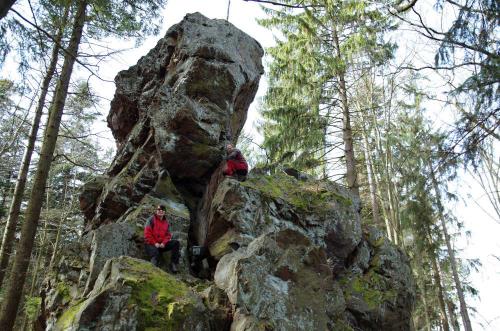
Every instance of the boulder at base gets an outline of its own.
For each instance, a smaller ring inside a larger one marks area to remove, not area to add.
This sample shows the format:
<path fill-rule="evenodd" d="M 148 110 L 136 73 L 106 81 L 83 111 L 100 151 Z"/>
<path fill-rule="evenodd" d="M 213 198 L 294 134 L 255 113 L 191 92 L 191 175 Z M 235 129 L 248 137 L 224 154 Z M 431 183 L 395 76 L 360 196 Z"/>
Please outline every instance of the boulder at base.
<path fill-rule="evenodd" d="M 93 289 L 87 299 L 75 302 L 59 317 L 52 330 L 147 330 L 210 330 L 209 321 L 210 315 L 199 296 L 184 283 L 173 276 L 145 261 L 129 257 L 121 257 L 108 260 L 99 276 Z"/>

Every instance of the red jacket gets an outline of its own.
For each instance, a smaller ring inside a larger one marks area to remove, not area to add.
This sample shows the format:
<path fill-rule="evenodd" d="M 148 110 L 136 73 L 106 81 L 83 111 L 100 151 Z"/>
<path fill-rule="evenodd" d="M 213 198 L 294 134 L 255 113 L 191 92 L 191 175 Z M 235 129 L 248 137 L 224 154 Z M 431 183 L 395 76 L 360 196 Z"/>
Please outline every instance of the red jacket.
<path fill-rule="evenodd" d="M 169 230 L 169 224 L 165 216 L 161 220 L 156 214 L 150 218 L 147 223 L 144 229 L 144 234 L 145 242 L 150 245 L 155 245 L 156 243 L 160 243 L 167 244 L 170 240 L 172 236 Z"/>
<path fill-rule="evenodd" d="M 228 154 L 226 158 L 228 164 L 231 164 L 231 167 L 235 169 L 241 169 L 248 170 L 248 166 L 247 163 L 240 150 L 236 149 L 233 149 L 231 153 Z"/>

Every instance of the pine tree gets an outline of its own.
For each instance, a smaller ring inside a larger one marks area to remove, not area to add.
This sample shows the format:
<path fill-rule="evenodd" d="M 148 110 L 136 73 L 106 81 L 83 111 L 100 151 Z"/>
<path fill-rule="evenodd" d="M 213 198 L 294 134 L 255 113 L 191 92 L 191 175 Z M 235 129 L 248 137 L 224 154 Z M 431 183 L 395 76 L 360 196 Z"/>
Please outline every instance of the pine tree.
<path fill-rule="evenodd" d="M 307 1 L 301 4 L 307 8 L 303 10 L 283 9 L 278 11 L 268 10 L 270 18 L 260 21 L 264 26 L 279 29 L 284 38 L 268 51 L 272 58 L 269 73 L 269 88 L 265 99 L 263 115 L 268 121 L 263 128 L 265 138 L 264 145 L 268 150 L 273 162 L 282 162 L 288 159 L 300 168 L 304 169 L 330 165 L 334 162 L 334 151 L 343 145 L 347 185 L 355 196 L 359 196 L 356 161 L 354 151 L 354 135 L 351 122 L 353 114 L 349 88 L 350 84 L 359 77 L 358 71 L 364 67 L 382 63 L 391 56 L 392 44 L 383 41 L 383 32 L 391 28 L 391 22 L 377 10 L 370 8 L 368 3 L 361 1 L 340 2 L 332 1 Z M 334 137 L 341 130 L 341 137 Z"/>

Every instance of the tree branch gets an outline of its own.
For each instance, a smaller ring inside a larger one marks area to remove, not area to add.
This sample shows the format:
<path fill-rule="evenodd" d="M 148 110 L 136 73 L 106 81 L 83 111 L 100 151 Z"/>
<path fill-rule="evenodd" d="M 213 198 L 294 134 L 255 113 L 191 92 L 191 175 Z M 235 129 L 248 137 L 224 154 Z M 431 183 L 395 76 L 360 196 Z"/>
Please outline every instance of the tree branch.
<path fill-rule="evenodd" d="M 20 13 L 13 9 L 10 10 L 15 13 L 18 16 L 24 21 L 45 35 L 52 41 L 59 46 L 62 51 L 66 54 L 72 57 L 74 57 L 76 62 L 81 65 L 86 69 L 94 76 L 98 78 L 99 80 L 107 82 L 112 82 L 114 81 L 107 80 L 102 78 L 89 68 L 88 65 L 79 60 L 77 55 L 72 54 L 62 45 L 48 32 L 34 23 L 33 23 L 20 14 Z"/>

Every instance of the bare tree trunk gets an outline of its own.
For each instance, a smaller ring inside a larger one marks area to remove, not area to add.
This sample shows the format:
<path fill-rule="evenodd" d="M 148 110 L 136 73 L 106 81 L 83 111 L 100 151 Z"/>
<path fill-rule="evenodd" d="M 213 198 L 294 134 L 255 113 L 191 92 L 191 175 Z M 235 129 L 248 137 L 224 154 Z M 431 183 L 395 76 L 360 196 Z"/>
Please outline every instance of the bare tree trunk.
<path fill-rule="evenodd" d="M 387 234 L 390 241 L 397 245 L 398 239 L 396 234 L 396 230 L 395 221 L 393 218 L 393 202 L 389 193 L 387 186 L 390 185 L 389 181 L 391 177 L 389 170 L 386 166 L 387 152 L 384 152 L 384 148 L 382 146 L 381 138 L 380 129 L 377 122 L 375 113 L 372 108 L 372 123 L 374 131 L 375 137 L 375 148 L 380 159 L 383 160 L 384 166 L 384 170 L 386 178 L 387 183 L 384 188 L 384 192 L 382 192 L 382 186 L 381 179 L 377 178 L 377 175 L 374 170 L 374 180 L 376 185 L 377 193 L 379 197 L 385 196 L 387 200 L 386 206 L 382 203 L 382 210 L 386 226 Z M 372 167 L 374 167 L 374 163 L 372 161 Z"/>
<path fill-rule="evenodd" d="M 52 52 L 50 62 L 45 77 L 43 81 L 40 95 L 31 128 L 27 146 L 19 172 L 7 220 L 6 227 L 2 240 L 0 251 L 0 288 L 2 285 L 12 249 L 16 227 L 18 222 L 21 204 L 26 184 L 29 167 L 36 140 L 45 101 L 49 86 L 55 71 L 57 65 L 60 43 L 67 19 L 69 10 L 69 5 L 65 12 L 64 22 L 58 31 Z"/>
<path fill-rule="evenodd" d="M 436 254 L 432 251 L 431 261 L 433 266 L 434 274 L 434 280 L 438 289 L 438 299 L 441 316 L 441 321 L 444 331 L 450 331 L 448 317 L 446 312 L 444 292 L 440 273 L 440 269 L 438 266 Z"/>
<path fill-rule="evenodd" d="M 374 178 L 374 173 L 370 151 L 365 124 L 363 122 L 363 138 L 364 148 L 365 160 L 367 171 L 367 176 L 370 194 L 371 203 L 372 207 L 372 212 L 373 220 L 375 225 L 383 225 L 380 219 L 380 210 L 378 200 L 376 195 L 377 191 L 376 184 Z"/>
<path fill-rule="evenodd" d="M 7 14 L 10 9 L 14 4 L 17 1 L 15 0 L 3 0 L 0 4 L 0 20 L 4 18 Z"/>
<path fill-rule="evenodd" d="M 454 331 L 460 331 L 459 322 L 458 324 L 457 316 L 455 312 L 455 308 L 456 308 L 452 300 L 448 297 L 446 300 L 446 303 L 450 317 L 450 323 Z"/>
<path fill-rule="evenodd" d="M 54 101 L 51 107 L 46 130 L 32 190 L 26 213 L 25 221 L 22 227 L 21 238 L 5 295 L 0 314 L 0 323 L 6 331 L 12 330 L 17 313 L 22 291 L 19 291 L 24 285 L 33 245 L 43 200 L 43 195 L 55 148 L 62 116 L 74 63 L 76 59 L 86 17 L 87 0 L 79 0 L 71 37 L 59 80 L 55 92 Z"/>
<path fill-rule="evenodd" d="M 62 229 L 63 224 L 67 214 L 66 213 L 66 198 L 68 186 L 68 180 L 66 176 L 65 177 L 64 182 L 64 186 L 62 202 L 62 213 L 60 217 L 58 225 L 57 232 L 53 249 L 47 271 L 50 272 L 52 271 L 56 258 L 58 252 L 58 248 L 60 240 Z"/>
<path fill-rule="evenodd" d="M 360 197 L 356 166 L 353 144 L 353 135 L 351 125 L 350 113 L 348 104 L 347 91 L 345 80 L 345 73 L 343 70 L 339 70 L 336 74 L 339 81 L 339 92 L 342 106 L 343 124 L 343 136 L 346 167 L 346 173 L 347 185 L 351 193 L 358 198 Z M 336 26 L 333 26 L 333 37 L 338 58 L 341 59 L 341 53 L 339 40 L 336 28 Z"/>
<path fill-rule="evenodd" d="M 426 277 L 419 272 L 423 270 L 420 266 L 423 266 L 421 254 L 418 250 L 415 254 L 415 259 L 416 265 L 411 268 L 415 271 L 416 277 L 417 286 L 420 287 L 422 294 L 421 296 L 424 310 L 425 324 L 423 328 L 428 331 L 431 331 L 431 326 L 429 310 L 429 306 L 427 302 L 427 292 L 426 285 L 424 281 Z"/>
<path fill-rule="evenodd" d="M 431 178 L 436 196 L 436 201 L 437 203 L 440 221 L 446 244 L 454 281 L 460 305 L 460 311 L 465 331 L 472 331 L 472 329 L 467 307 L 462 286 L 458 272 L 456 261 L 455 253 L 453 249 L 451 244 L 451 240 L 447 229 L 446 222 L 444 216 L 444 208 L 442 202 L 438 184 L 432 165 L 429 160 L 429 166 L 430 170 Z"/>

